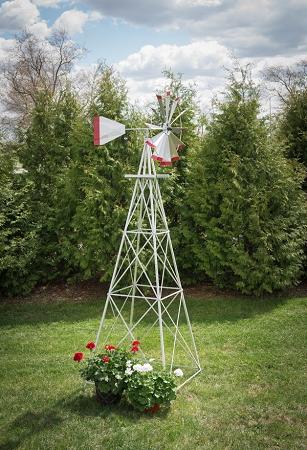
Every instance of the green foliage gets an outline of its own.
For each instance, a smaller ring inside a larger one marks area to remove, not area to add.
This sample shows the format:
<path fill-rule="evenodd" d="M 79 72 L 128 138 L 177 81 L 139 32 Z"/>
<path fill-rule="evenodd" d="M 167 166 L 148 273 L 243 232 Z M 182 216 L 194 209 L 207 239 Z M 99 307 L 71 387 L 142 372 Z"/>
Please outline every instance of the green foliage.
<path fill-rule="evenodd" d="M 104 352 L 94 353 L 92 357 L 86 361 L 85 365 L 81 370 L 81 376 L 88 381 L 93 381 L 96 385 L 100 392 L 104 393 L 121 394 L 126 386 L 126 375 L 125 377 L 126 363 L 131 355 L 126 351 L 122 349 L 112 350 L 113 351 L 107 350 Z M 103 358 L 107 358 L 104 362 Z"/>
<path fill-rule="evenodd" d="M 226 100 L 217 104 L 218 110 L 213 116 L 199 153 L 194 155 L 192 163 L 195 167 L 189 194 L 191 210 L 190 215 L 194 224 L 195 235 L 193 251 L 198 263 L 198 270 L 206 273 L 221 287 L 235 288 L 245 293 L 253 292 L 259 294 L 283 288 L 298 281 L 303 259 L 303 245 L 306 238 L 306 199 L 301 190 L 303 175 L 298 168 L 286 160 L 280 147 L 268 133 L 264 121 L 258 118 L 259 110 L 259 95 L 247 71 L 243 70 L 239 81 L 233 74 L 230 79 Z"/>
<path fill-rule="evenodd" d="M 30 291 L 37 280 L 37 276 L 31 271 L 38 252 L 37 237 L 39 231 L 39 227 L 33 220 L 29 206 L 29 200 L 31 196 L 33 188 L 33 184 L 27 178 L 18 165 L 14 145 L 0 143 L 0 183 L 1 187 L 0 192 L 0 294 L 16 294 Z"/>
<path fill-rule="evenodd" d="M 285 105 L 281 116 L 280 125 L 280 131 L 281 137 L 284 141 L 286 149 L 287 155 L 290 159 L 295 159 L 304 164 L 307 170 L 307 89 L 299 91 L 289 97 Z M 307 189 L 306 180 L 305 181 L 305 190 Z"/>
<path fill-rule="evenodd" d="M 163 371 L 157 371 L 148 363 L 142 364 L 141 360 L 135 358 L 135 353 L 133 354 L 122 348 L 117 348 L 113 346 L 105 346 L 105 351 L 92 354 L 90 358 L 85 360 L 80 370 L 81 375 L 85 380 L 94 382 L 100 393 L 105 394 L 111 394 L 123 396 L 135 409 L 143 411 L 156 405 L 169 405 L 171 400 L 176 399 L 176 391 L 175 376 Z M 135 348 L 138 350 L 138 344 Z"/>
<path fill-rule="evenodd" d="M 176 386 L 174 376 L 165 372 L 148 371 L 150 372 L 135 372 L 127 379 L 127 387 L 125 391 L 125 395 L 130 404 L 136 409 L 140 411 L 151 408 L 156 404 L 161 405 L 168 406 L 172 400 L 176 399 Z"/>
<path fill-rule="evenodd" d="M 126 172 L 135 171 L 140 153 L 140 149 L 134 133 L 130 133 L 127 137 L 117 139 L 101 147 L 93 145 L 92 117 L 95 113 L 134 126 L 142 119 L 140 114 L 132 108 L 128 108 L 127 95 L 125 85 L 121 79 L 112 69 L 105 67 L 100 79 L 96 98 L 90 109 L 89 118 L 80 115 L 70 142 L 72 154 L 72 160 L 67 169 L 62 172 L 59 192 L 61 193 L 58 200 L 60 205 L 58 221 L 60 230 L 60 240 L 63 259 L 73 264 L 75 275 L 84 278 L 90 278 L 99 274 L 105 279 L 110 279 L 120 238 L 120 231 L 124 225 L 127 210 L 130 199 L 131 186 L 124 176 Z"/>
<path fill-rule="evenodd" d="M 31 125 L 25 133 L 24 140 L 18 152 L 19 159 L 23 167 L 27 172 L 27 178 L 33 185 L 29 202 L 32 220 L 38 225 L 39 231 L 37 238 L 38 252 L 36 260 L 36 267 L 32 269 L 37 273 L 38 279 L 42 282 L 64 275 L 67 268 L 61 264 L 61 250 L 58 237 L 58 225 L 57 218 L 59 205 L 58 200 L 62 194 L 59 190 L 59 185 L 58 181 L 63 171 L 69 164 L 71 160 L 70 139 L 78 110 L 74 97 L 68 91 L 58 100 L 47 95 L 40 95 L 37 99 L 36 105 L 32 113 Z"/>

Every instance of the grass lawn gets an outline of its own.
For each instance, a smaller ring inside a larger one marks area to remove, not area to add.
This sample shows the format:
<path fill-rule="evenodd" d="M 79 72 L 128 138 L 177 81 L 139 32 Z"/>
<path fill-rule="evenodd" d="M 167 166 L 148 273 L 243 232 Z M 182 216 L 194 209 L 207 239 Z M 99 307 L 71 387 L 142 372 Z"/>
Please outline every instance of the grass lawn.
<path fill-rule="evenodd" d="M 0 389 L 0 450 L 23 449 L 141 450 L 248 449 L 307 449 L 304 439 L 304 421 L 306 417 L 306 338 L 307 330 L 306 311 L 307 299 L 300 298 L 280 299 L 216 298 L 192 299 L 187 301 L 203 367 L 202 374 L 180 391 L 178 397 L 169 411 L 150 416 L 118 407 L 103 408 L 95 401 L 91 387 L 84 391 L 76 365 L 70 357 L 77 350 L 82 350 L 87 341 L 94 338 L 102 308 L 102 300 L 74 303 L 63 300 L 47 303 L 0 304 L 1 345 Z"/>

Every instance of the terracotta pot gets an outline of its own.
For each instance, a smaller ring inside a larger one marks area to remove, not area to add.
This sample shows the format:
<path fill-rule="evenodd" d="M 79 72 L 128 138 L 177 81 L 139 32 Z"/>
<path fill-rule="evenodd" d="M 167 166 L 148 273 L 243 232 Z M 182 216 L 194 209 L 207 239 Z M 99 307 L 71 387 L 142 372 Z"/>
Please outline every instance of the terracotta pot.
<path fill-rule="evenodd" d="M 151 414 L 158 412 L 160 409 L 160 404 L 154 404 L 152 407 L 144 409 L 144 412 L 147 413 L 153 413 Z"/>

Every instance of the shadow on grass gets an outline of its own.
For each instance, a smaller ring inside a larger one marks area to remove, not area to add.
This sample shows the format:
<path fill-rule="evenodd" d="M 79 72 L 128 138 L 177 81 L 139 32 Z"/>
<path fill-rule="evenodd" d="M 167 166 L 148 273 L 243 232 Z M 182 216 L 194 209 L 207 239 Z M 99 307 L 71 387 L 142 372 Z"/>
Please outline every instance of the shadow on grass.
<path fill-rule="evenodd" d="M 64 301 L 53 304 L 12 304 L 0 305 L 0 326 L 9 326 L 45 324 L 59 322 L 74 323 L 91 320 L 97 320 L 97 326 L 103 310 L 104 301 L 100 300 L 95 300 L 85 303 L 68 303 Z M 269 313 L 276 308 L 287 302 L 285 298 L 235 298 L 229 298 L 191 299 L 187 299 L 187 303 L 190 316 L 192 322 L 210 323 L 219 322 L 230 322 L 265 314 Z M 135 315 L 140 317 L 145 310 L 143 304 L 137 303 L 135 310 Z M 149 315 L 144 318 L 144 323 L 151 323 L 153 318 Z"/>
<path fill-rule="evenodd" d="M 62 405 L 64 409 L 68 409 L 69 411 L 82 417 L 97 417 L 106 418 L 111 415 L 120 416 L 133 423 L 134 423 L 138 420 L 150 419 L 154 415 L 160 418 L 166 418 L 169 412 L 169 408 L 163 408 L 156 414 L 140 412 L 135 410 L 128 404 L 123 401 L 119 403 L 111 405 L 101 405 L 94 395 L 89 395 L 75 393 L 70 399 L 64 401 Z"/>
<path fill-rule="evenodd" d="M 0 450 L 13 450 L 17 448 L 28 438 L 40 432 L 58 427 L 73 414 L 82 417 L 98 417 L 102 419 L 107 419 L 108 417 L 117 416 L 123 417 L 130 422 L 134 423 L 138 420 L 150 420 L 153 416 L 153 414 L 147 414 L 133 410 L 130 406 L 123 402 L 115 405 L 103 406 L 99 403 L 94 395 L 90 396 L 77 390 L 68 396 L 59 400 L 50 407 L 39 412 L 34 412 L 30 410 L 17 417 L 8 427 L 7 431 L 16 436 L 16 438 L 9 439 L 0 444 Z M 164 408 L 154 415 L 162 419 L 166 419 L 169 412 L 169 408 Z M 69 412 L 70 416 L 64 413 Z"/>
<path fill-rule="evenodd" d="M 11 423 L 9 427 L 10 431 L 14 431 L 15 436 L 18 434 L 18 438 L 8 440 L 2 444 L 0 444 L 0 450 L 12 450 L 17 448 L 27 438 L 32 436 L 32 435 L 45 430 L 53 428 L 59 425 L 63 422 L 63 418 L 59 414 L 56 408 L 51 408 L 51 409 L 44 411 L 40 413 L 29 411 L 21 415 Z"/>

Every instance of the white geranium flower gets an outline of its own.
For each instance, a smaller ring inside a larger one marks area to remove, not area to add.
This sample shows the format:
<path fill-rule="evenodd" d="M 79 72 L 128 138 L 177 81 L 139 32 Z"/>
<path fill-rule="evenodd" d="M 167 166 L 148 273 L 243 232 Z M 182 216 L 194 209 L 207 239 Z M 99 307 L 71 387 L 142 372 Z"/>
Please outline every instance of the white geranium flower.
<path fill-rule="evenodd" d="M 153 366 L 152 368 L 151 364 L 147 363 L 146 362 L 143 366 L 143 370 L 144 372 L 148 372 L 153 370 Z"/>
<path fill-rule="evenodd" d="M 174 373 L 174 375 L 178 377 L 182 377 L 183 376 L 183 372 L 180 368 L 176 368 L 178 369 L 175 369 L 173 373 Z"/>
<path fill-rule="evenodd" d="M 135 364 L 133 367 L 134 370 L 138 372 L 143 372 L 141 373 L 152 371 L 153 369 L 153 368 L 150 363 L 146 363 L 143 365 L 139 364 Z"/>
<path fill-rule="evenodd" d="M 125 374 L 129 376 L 133 373 L 133 370 L 129 367 L 125 370 Z"/>
<path fill-rule="evenodd" d="M 121 380 L 122 378 L 120 374 L 116 374 L 115 377 L 116 379 Z"/>
<path fill-rule="evenodd" d="M 132 366 L 132 361 L 130 360 L 129 359 L 126 363 L 126 365 L 128 368 Z"/>
<path fill-rule="evenodd" d="M 138 372 L 142 372 L 143 370 L 143 366 L 140 364 L 136 364 L 134 365 L 133 366 L 133 370 L 137 371 Z"/>

